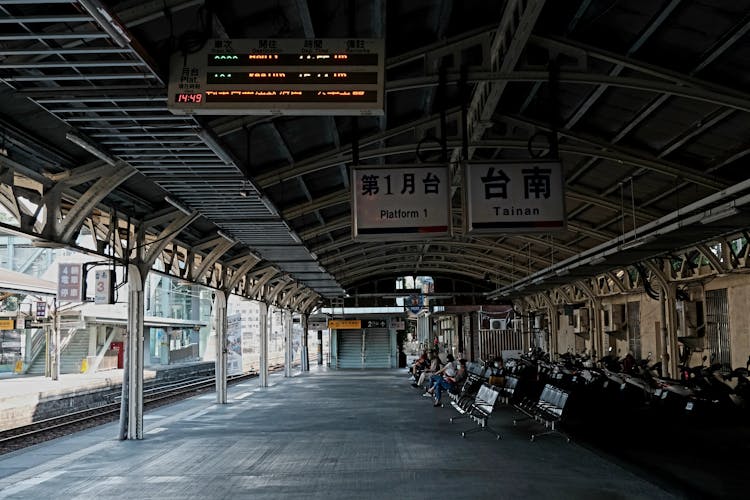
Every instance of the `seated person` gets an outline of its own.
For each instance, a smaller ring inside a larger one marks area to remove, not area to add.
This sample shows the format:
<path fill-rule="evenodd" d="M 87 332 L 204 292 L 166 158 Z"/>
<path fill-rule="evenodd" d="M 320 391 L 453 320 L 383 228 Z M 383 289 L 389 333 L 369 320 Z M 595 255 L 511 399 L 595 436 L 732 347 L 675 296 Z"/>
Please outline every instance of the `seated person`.
<path fill-rule="evenodd" d="M 425 369 L 429 365 L 428 360 L 428 354 L 426 350 L 424 350 L 421 355 L 412 365 L 409 369 L 412 376 L 416 380 L 419 373 Z"/>
<path fill-rule="evenodd" d="M 429 367 L 424 370 L 420 375 L 418 381 L 412 386 L 419 387 L 423 387 L 426 382 L 429 381 L 430 377 L 439 371 L 441 366 L 440 359 L 436 351 L 432 350 L 428 355 L 429 363 Z"/>
<path fill-rule="evenodd" d="M 442 390 L 451 390 L 456 382 L 457 368 L 452 354 L 447 354 L 447 364 L 435 373 L 431 378 L 431 388 L 423 395 L 428 396 L 434 396 L 434 406 L 440 406 L 440 404 Z"/>

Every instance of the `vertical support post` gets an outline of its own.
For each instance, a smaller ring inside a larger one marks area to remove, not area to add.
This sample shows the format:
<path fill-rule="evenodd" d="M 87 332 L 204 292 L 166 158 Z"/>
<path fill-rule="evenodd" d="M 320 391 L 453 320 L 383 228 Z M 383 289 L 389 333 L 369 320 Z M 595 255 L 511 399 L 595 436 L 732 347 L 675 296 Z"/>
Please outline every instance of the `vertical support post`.
<path fill-rule="evenodd" d="M 669 367 L 672 377 L 678 378 L 679 355 L 677 335 L 677 322 L 676 299 L 676 285 L 671 283 L 667 286 L 666 301 L 669 346 L 670 352 L 670 360 Z"/>
<path fill-rule="evenodd" d="M 282 320 L 284 335 L 285 364 L 284 371 L 285 378 L 292 377 L 293 349 L 293 340 L 292 336 L 293 326 L 293 321 L 291 311 L 287 310 L 282 310 Z"/>
<path fill-rule="evenodd" d="M 309 370 L 308 334 L 308 324 L 309 314 L 302 314 L 301 317 L 302 334 L 301 335 L 301 370 L 304 372 Z"/>
<path fill-rule="evenodd" d="M 602 334 L 601 301 L 598 299 L 591 299 L 591 316 L 590 324 L 594 326 L 591 331 L 591 338 L 593 347 L 600 357 L 605 356 L 605 351 Z"/>
<path fill-rule="evenodd" d="M 59 380 L 60 375 L 61 355 L 61 351 L 60 346 L 61 342 L 60 323 L 57 298 L 53 298 L 53 319 L 52 342 L 50 369 L 51 378 L 56 381 Z"/>
<path fill-rule="evenodd" d="M 320 366 L 324 365 L 323 364 L 323 331 L 318 329 L 317 333 L 317 337 L 318 341 L 317 350 L 318 357 L 317 358 L 317 364 Z"/>
<path fill-rule="evenodd" d="M 129 287 L 128 308 L 127 363 L 128 363 L 127 433 L 127 439 L 143 439 L 143 339 L 144 317 L 144 274 L 138 266 L 130 264 L 129 268 L 128 289 Z"/>
<path fill-rule="evenodd" d="M 669 356 L 670 345 L 667 325 L 666 302 L 667 304 L 666 297 L 667 294 L 666 287 L 663 286 L 659 295 L 660 307 L 660 314 L 662 346 L 661 361 L 662 359 L 662 369 L 665 376 L 669 377 L 675 375 L 671 370 L 670 355 Z"/>
<path fill-rule="evenodd" d="M 558 318 L 557 311 L 555 307 L 548 307 L 548 321 L 550 337 L 550 360 L 555 360 L 559 357 L 558 336 L 558 323 L 557 325 Z"/>
<path fill-rule="evenodd" d="M 259 345 L 259 366 L 259 386 L 262 388 L 268 387 L 268 333 L 269 327 L 268 325 L 270 316 L 268 305 L 264 302 L 260 302 L 259 319 Z"/>
<path fill-rule="evenodd" d="M 216 334 L 216 357 L 215 364 L 216 386 L 216 400 L 217 404 L 227 404 L 227 307 L 226 294 L 222 291 L 215 292 L 214 307 L 214 326 Z"/>

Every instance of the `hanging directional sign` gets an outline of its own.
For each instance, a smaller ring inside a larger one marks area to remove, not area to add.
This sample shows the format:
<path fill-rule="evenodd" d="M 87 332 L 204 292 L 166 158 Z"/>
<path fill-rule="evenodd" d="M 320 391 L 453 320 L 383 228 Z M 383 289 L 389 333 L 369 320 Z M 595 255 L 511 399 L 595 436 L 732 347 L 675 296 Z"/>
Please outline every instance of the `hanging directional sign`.
<path fill-rule="evenodd" d="M 354 167 L 353 172 L 353 180 L 351 184 L 353 191 L 353 237 L 357 240 L 397 240 L 433 238 L 450 234 L 450 195 L 451 187 L 449 169 L 445 166 L 420 166 L 407 167 Z"/>
<path fill-rule="evenodd" d="M 542 161 L 520 162 L 472 164 L 465 165 L 465 180 L 466 232 L 481 233 L 528 232 L 546 232 L 564 229 L 566 222 L 562 168 L 560 162 Z"/>
<path fill-rule="evenodd" d="M 78 263 L 60 263 L 58 270 L 58 288 L 57 292 L 58 300 L 72 302 L 82 302 L 82 286 L 83 282 L 82 273 L 82 265 Z"/>

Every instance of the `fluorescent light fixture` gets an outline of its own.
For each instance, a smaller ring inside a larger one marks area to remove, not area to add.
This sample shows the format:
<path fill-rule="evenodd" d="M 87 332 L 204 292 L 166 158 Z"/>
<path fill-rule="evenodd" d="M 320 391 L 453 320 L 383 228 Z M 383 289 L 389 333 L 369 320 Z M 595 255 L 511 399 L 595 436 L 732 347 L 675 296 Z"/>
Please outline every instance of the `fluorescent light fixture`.
<path fill-rule="evenodd" d="M 229 165 L 234 163 L 229 155 L 207 130 L 204 129 L 197 133 L 198 136 L 225 164 Z"/>
<path fill-rule="evenodd" d="M 651 234 L 622 244 L 620 246 L 620 250 L 627 250 L 631 249 L 636 248 L 650 242 L 654 241 L 658 236 L 657 234 Z"/>
<path fill-rule="evenodd" d="M 236 244 L 237 242 L 236 240 L 222 231 L 221 230 L 217 230 L 217 234 L 228 241 Z"/>
<path fill-rule="evenodd" d="M 709 224 L 733 216 L 737 215 L 741 212 L 738 208 L 734 207 L 729 207 L 731 208 L 726 208 L 711 214 L 700 220 L 701 224 Z"/>
<path fill-rule="evenodd" d="M 250 195 L 250 190 L 246 188 L 242 188 L 241 190 L 240 188 L 239 195 L 242 197 L 249 197 Z"/>
<path fill-rule="evenodd" d="M 314 252 L 310 252 L 310 254 L 313 260 L 317 261 L 318 257 L 316 253 Z"/>
<path fill-rule="evenodd" d="M 130 41 L 123 28 L 112 18 L 107 10 L 96 0 L 78 0 L 78 2 L 96 21 L 100 26 L 121 48 L 125 48 L 129 45 Z"/>
<path fill-rule="evenodd" d="M 544 277 L 539 277 L 531 281 L 531 284 L 535 285 L 543 283 L 545 279 Z"/>
<path fill-rule="evenodd" d="M 168 196 L 166 196 L 163 200 L 178 210 L 186 215 L 190 215 L 193 213 L 181 204 Z"/>
<path fill-rule="evenodd" d="M 68 132 L 66 135 L 66 139 L 73 143 L 112 166 L 116 165 L 116 160 L 106 153 L 91 143 L 76 135 L 72 133 Z"/>
<path fill-rule="evenodd" d="M 260 198 L 259 198 L 261 202 L 266 208 L 274 217 L 278 217 L 279 215 L 278 211 L 277 210 L 273 205 L 268 198 L 264 196 L 260 196 Z"/>
<path fill-rule="evenodd" d="M 597 265 L 605 262 L 606 258 L 603 256 L 598 256 L 589 260 L 588 265 Z"/>
<path fill-rule="evenodd" d="M 566 268 L 564 269 L 560 269 L 555 272 L 556 276 L 564 276 L 570 274 L 570 270 Z"/>

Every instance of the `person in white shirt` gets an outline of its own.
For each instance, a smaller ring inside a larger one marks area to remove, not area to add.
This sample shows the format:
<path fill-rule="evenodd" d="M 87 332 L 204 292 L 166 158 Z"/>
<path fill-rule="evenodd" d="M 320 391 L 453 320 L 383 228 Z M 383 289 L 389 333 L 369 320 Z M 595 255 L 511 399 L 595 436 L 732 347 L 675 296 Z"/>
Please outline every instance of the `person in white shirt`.
<path fill-rule="evenodd" d="M 423 395 L 433 397 L 434 402 L 433 407 L 441 406 L 441 394 L 442 390 L 450 390 L 455 382 L 455 378 L 457 370 L 455 361 L 452 354 L 447 354 L 447 364 L 435 373 L 431 378 L 431 388 Z"/>

